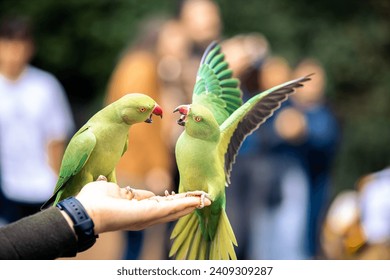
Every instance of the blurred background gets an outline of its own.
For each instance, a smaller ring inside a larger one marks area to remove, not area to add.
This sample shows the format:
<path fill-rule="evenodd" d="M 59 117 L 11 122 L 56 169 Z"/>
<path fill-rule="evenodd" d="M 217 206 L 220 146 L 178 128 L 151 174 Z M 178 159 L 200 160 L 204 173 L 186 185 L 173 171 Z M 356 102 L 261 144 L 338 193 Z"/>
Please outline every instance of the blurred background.
<path fill-rule="evenodd" d="M 146 158 L 145 153 L 160 153 L 159 162 L 146 162 L 143 170 L 123 160 L 118 170 L 120 183 L 148 188 L 161 195 L 165 189 L 175 190 L 178 181 L 173 155 L 173 147 L 180 130 L 174 122 L 176 116 L 169 116 L 170 110 L 184 102 L 189 102 L 200 57 L 207 44 L 216 39 L 220 40 L 235 75 L 241 79 L 245 99 L 255 93 L 298 76 L 315 72 L 311 92 L 298 95 L 281 109 L 269 122 L 271 127 L 249 137 L 235 166 L 235 181 L 229 189 L 227 207 L 236 231 L 240 231 L 239 221 L 244 214 L 250 216 L 246 232 L 237 234 L 243 250 L 237 254 L 242 258 L 303 258 L 358 258 L 369 234 L 355 233 L 353 229 L 357 218 L 360 230 L 366 227 L 363 222 L 362 190 L 361 183 L 374 182 L 374 173 L 386 168 L 389 164 L 390 114 L 390 2 L 386 0 L 355 1 L 351 0 L 297 0 L 293 2 L 282 0 L 216 0 L 207 8 L 202 9 L 189 1 L 81 0 L 57 1 L 43 0 L 25 1 L 1 0 L 0 5 L 0 19 L 15 16 L 27 16 L 33 24 L 35 52 L 30 64 L 54 75 L 63 87 L 77 129 L 104 105 L 114 101 L 126 92 L 145 92 L 158 100 L 166 111 L 163 122 L 155 121 L 154 142 L 144 135 L 137 140 L 148 145 L 156 145 L 155 150 L 138 155 L 140 161 Z M 118 237 L 121 241 L 111 248 L 122 249 L 132 240 L 141 246 L 128 249 L 125 258 L 140 258 L 151 259 L 166 258 L 170 226 L 141 234 L 132 233 Z M 335 198 L 347 191 L 353 191 L 355 204 L 349 201 L 349 211 L 355 212 L 348 217 L 343 229 L 332 230 L 332 220 L 328 220 L 330 207 Z M 282 244 L 274 245 L 266 236 L 278 234 L 269 230 L 274 226 L 280 234 L 296 236 L 290 243 L 300 244 L 297 240 L 303 240 L 300 248 L 291 248 L 292 255 L 274 254 L 269 252 L 283 250 Z M 284 183 L 272 178 L 255 180 L 252 174 L 266 169 L 274 170 L 292 170 L 282 178 L 302 187 L 285 192 Z M 294 208 L 283 208 L 289 197 L 302 207 L 301 201 L 308 201 L 294 218 L 297 222 L 278 230 L 284 212 Z M 240 203 L 246 202 L 239 185 L 252 185 L 245 190 L 251 193 L 258 182 L 262 206 L 241 210 Z M 159 240 L 159 249 L 141 249 L 150 244 L 144 240 Z M 115 252 L 102 258 L 122 258 L 122 253 Z M 246 165 L 258 167 L 251 174 L 241 173 L 250 170 Z M 275 184 L 281 186 L 275 191 L 263 187 Z M 260 158 L 245 157 L 245 151 L 252 155 L 257 152 Z M 98 258 L 98 253 L 94 252 L 84 258 Z M 258 141 L 261 151 L 252 150 Z M 371 173 L 370 182 L 361 180 Z M 270 247 L 268 251 L 259 253 L 260 248 Z M 382 253 L 371 258 L 387 258 Z M 147 133 L 154 128 L 139 128 Z M 258 158 L 269 159 L 266 164 Z M 233 204 L 229 210 L 229 196 Z M 261 217 L 268 210 L 269 216 Z M 127 158 L 138 157 L 136 153 Z M 353 236 L 346 240 L 348 234 Z"/>

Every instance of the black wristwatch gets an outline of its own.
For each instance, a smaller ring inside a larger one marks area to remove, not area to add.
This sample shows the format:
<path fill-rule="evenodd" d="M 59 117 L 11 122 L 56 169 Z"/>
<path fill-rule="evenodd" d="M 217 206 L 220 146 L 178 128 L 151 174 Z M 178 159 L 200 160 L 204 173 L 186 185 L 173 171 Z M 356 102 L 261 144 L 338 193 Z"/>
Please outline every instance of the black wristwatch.
<path fill-rule="evenodd" d="M 98 236 L 94 234 L 94 224 L 92 220 L 85 209 L 82 205 L 76 198 L 72 196 L 65 199 L 57 203 L 57 207 L 61 210 L 65 211 L 70 217 L 74 224 L 74 229 L 78 239 L 78 252 L 84 251 L 88 249 L 94 245 Z"/>

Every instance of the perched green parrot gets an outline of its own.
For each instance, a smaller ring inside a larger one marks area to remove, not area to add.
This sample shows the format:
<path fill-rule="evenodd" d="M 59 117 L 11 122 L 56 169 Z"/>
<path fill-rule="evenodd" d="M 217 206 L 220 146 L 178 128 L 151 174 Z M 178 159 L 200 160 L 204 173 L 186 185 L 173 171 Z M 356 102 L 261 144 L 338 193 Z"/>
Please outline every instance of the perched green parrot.
<path fill-rule="evenodd" d="M 65 151 L 59 173 L 59 177 L 52 196 L 41 208 L 45 208 L 51 204 L 56 205 L 60 200 L 78 193 L 84 185 L 97 179 L 99 175 L 104 175 L 111 182 L 116 182 L 115 168 L 122 155 L 126 152 L 128 145 L 128 135 L 130 126 L 134 124 L 143 122 L 152 123 L 152 114 L 162 117 L 162 108 L 151 98 L 145 94 L 132 93 L 124 96 L 101 110 L 89 119 L 88 122 L 77 131 L 70 141 Z"/>
<path fill-rule="evenodd" d="M 309 76 L 303 77 L 272 88 L 253 97 L 243 104 L 238 80 L 234 79 L 218 43 L 214 42 L 206 50 L 201 61 L 193 93 L 192 104 L 178 106 L 174 112 L 180 112 L 181 116 L 178 121 L 179 125 L 185 126 L 185 129 L 178 139 L 175 148 L 176 159 L 180 177 L 179 192 L 193 192 L 199 194 L 206 192 L 211 201 L 211 205 L 195 211 L 179 219 L 171 235 L 173 241 L 169 256 L 178 259 L 236 259 L 233 243 L 237 247 L 237 242 L 225 210 L 226 205 L 225 188 L 230 182 L 230 174 L 238 151 L 244 139 L 264 122 L 296 88 L 301 87 L 303 82 L 310 80 Z"/>

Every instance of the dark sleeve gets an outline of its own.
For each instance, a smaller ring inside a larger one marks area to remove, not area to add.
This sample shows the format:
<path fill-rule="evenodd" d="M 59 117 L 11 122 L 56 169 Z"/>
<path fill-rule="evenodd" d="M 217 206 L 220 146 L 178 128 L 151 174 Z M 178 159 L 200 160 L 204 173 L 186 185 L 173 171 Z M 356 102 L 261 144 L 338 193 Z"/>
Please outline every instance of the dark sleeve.
<path fill-rule="evenodd" d="M 58 208 L 52 207 L 28 217 L 26 217 L 18 221 L 0 228 L 0 259 L 53 259 L 61 257 L 71 257 L 77 255 L 77 241 L 76 237 Z"/>

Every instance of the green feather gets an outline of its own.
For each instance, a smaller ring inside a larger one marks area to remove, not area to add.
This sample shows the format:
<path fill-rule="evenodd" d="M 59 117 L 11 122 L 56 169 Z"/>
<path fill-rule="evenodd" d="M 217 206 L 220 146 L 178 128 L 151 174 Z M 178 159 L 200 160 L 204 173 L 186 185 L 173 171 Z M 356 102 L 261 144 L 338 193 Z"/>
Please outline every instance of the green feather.
<path fill-rule="evenodd" d="M 209 45 L 212 47 L 210 51 L 208 53 L 208 50 L 205 51 L 206 58 L 204 60 L 204 64 L 209 64 L 212 59 L 220 52 L 221 48 L 219 44 L 215 44 L 215 46 L 213 46 L 213 43 Z M 202 59 L 201 64 L 203 60 L 204 59 Z"/>
<path fill-rule="evenodd" d="M 189 260 L 204 259 L 205 259 L 205 257 L 201 252 L 200 247 L 202 243 L 202 233 L 200 227 L 198 227 L 195 232 L 194 237 L 189 249 L 188 258 Z"/>
<path fill-rule="evenodd" d="M 231 69 L 227 69 L 217 74 L 217 76 L 218 80 L 222 80 L 227 79 L 232 77 L 232 73 L 233 73 Z"/>
<path fill-rule="evenodd" d="M 221 123 L 235 110 L 242 104 L 238 102 L 233 102 L 230 96 L 235 97 L 233 96 L 241 98 L 241 91 L 238 87 L 239 83 L 237 79 L 232 78 L 232 71 L 228 68 L 228 64 L 224 59 L 224 54 L 220 52 L 221 48 L 219 44 L 214 43 L 207 49 L 203 57 L 198 71 L 196 83 L 194 87 L 192 103 L 195 103 L 203 105 L 210 109 L 213 113 L 215 118 Z M 196 96 L 200 96 L 204 94 L 204 98 L 193 98 Z M 216 101 L 216 97 L 221 101 Z"/>
<path fill-rule="evenodd" d="M 222 96 L 220 96 L 224 99 L 229 98 L 229 97 L 234 98 L 234 97 L 238 99 L 240 103 L 241 106 L 242 104 L 242 92 L 236 88 L 222 88 Z"/>
<path fill-rule="evenodd" d="M 221 96 L 224 101 L 225 99 L 225 102 L 228 102 L 232 103 L 233 106 L 235 106 L 234 110 L 236 110 L 236 107 L 240 107 L 242 105 L 242 101 L 239 97 L 231 95 L 227 95 L 223 94 Z"/>
<path fill-rule="evenodd" d="M 214 69 L 218 64 L 222 64 L 224 62 L 224 58 L 225 58 L 224 54 L 221 53 L 217 55 L 212 58 L 209 64 L 210 68 Z M 216 70 L 215 72 L 217 72 Z"/>
<path fill-rule="evenodd" d="M 172 245 L 169 256 L 176 255 L 177 259 L 182 259 L 186 258 L 188 251 L 189 245 L 191 241 L 196 230 L 197 222 L 197 218 L 195 213 L 192 213 L 179 220 L 181 223 L 178 228 L 183 228 L 180 230 L 178 230 L 174 233 L 172 233 L 171 238 L 176 238 Z"/>
<path fill-rule="evenodd" d="M 228 63 L 225 61 L 224 61 L 220 63 L 214 67 L 214 72 L 217 74 L 224 70 L 228 68 Z"/>
<path fill-rule="evenodd" d="M 239 84 L 239 81 L 236 79 L 227 79 L 220 81 L 220 84 L 222 88 L 238 88 Z"/>

